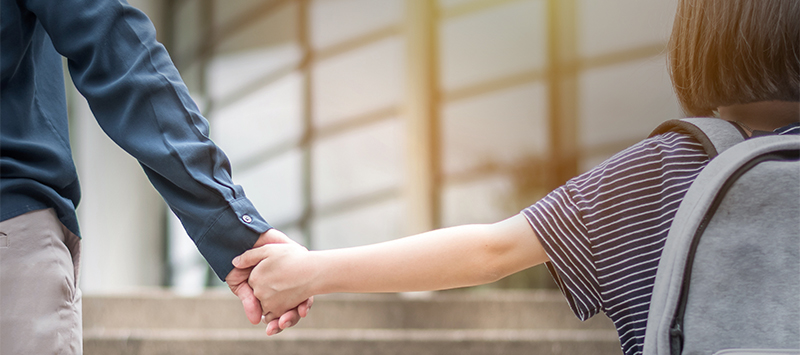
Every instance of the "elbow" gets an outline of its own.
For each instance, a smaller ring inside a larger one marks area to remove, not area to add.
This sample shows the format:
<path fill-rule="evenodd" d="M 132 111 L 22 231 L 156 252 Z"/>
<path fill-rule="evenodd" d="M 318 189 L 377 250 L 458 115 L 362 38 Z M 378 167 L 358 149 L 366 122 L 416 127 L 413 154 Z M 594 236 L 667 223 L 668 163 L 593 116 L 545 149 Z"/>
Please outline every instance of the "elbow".
<path fill-rule="evenodd" d="M 482 246 L 482 250 L 479 254 L 480 256 L 475 258 L 478 265 L 475 266 L 477 280 L 478 284 L 492 283 L 508 276 L 518 271 L 513 267 L 513 263 L 511 262 L 513 246 L 503 241 L 502 238 L 497 238 Z"/>
<path fill-rule="evenodd" d="M 504 273 L 500 270 L 496 268 L 487 268 L 478 275 L 478 280 L 476 280 L 476 285 L 480 285 L 492 283 L 498 281 L 509 275 Z"/>
<path fill-rule="evenodd" d="M 539 254 L 544 255 L 543 250 L 538 254 L 540 248 L 536 248 L 537 243 L 534 236 L 530 235 L 530 231 L 525 220 L 525 228 L 521 229 L 504 221 L 491 225 L 485 226 L 475 261 L 474 270 L 478 270 L 475 276 L 480 284 L 494 282 L 522 270 L 537 264 L 539 259 L 545 260 Z"/>
<path fill-rule="evenodd" d="M 516 271 L 510 271 L 507 265 L 500 260 L 494 259 L 486 262 L 481 269 L 481 272 L 477 275 L 480 279 L 478 280 L 479 284 L 485 284 L 495 282 L 500 280 L 514 273 Z"/>

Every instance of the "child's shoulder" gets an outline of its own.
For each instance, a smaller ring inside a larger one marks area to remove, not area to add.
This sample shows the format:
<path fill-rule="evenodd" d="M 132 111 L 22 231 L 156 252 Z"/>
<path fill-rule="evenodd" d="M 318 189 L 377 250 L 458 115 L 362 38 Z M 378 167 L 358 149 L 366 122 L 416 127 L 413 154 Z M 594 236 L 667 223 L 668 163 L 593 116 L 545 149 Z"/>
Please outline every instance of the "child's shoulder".
<path fill-rule="evenodd" d="M 647 138 L 628 148 L 633 150 L 637 149 L 654 150 L 672 150 L 680 148 L 689 149 L 694 149 L 694 148 L 702 150 L 702 145 L 699 140 L 689 133 L 681 130 L 675 130 L 657 134 Z"/>
<path fill-rule="evenodd" d="M 678 131 L 670 131 L 647 138 L 617 153 L 593 169 L 596 173 L 634 169 L 641 170 L 644 166 L 663 165 L 675 160 L 706 161 L 708 157 L 701 143 L 690 134 Z"/>
<path fill-rule="evenodd" d="M 623 150 L 586 172 L 570 180 L 567 184 L 567 188 L 574 194 L 585 194 L 589 195 L 609 193 L 622 189 L 647 188 L 641 184 L 653 183 L 652 188 L 658 188 L 666 176 L 686 175 L 695 176 L 707 163 L 709 158 L 701 143 L 689 134 L 682 132 L 665 132 L 645 139 Z"/>
<path fill-rule="evenodd" d="M 775 131 L 776 134 L 782 135 L 791 134 L 796 135 L 800 135 L 800 122 L 798 122 L 783 127 L 776 130 Z"/>

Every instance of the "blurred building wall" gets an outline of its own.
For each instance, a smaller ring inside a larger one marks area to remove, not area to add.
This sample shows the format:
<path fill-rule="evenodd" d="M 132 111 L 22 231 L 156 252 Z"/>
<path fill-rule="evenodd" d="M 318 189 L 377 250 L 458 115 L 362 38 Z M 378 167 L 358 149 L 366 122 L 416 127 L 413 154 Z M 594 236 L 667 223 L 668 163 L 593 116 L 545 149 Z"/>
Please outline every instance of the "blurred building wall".
<path fill-rule="evenodd" d="M 492 222 L 511 216 L 570 175 L 587 169 L 647 135 L 658 122 L 682 115 L 670 86 L 664 53 L 676 1 L 600 0 L 199 0 L 143 1 L 135 2 L 157 21 L 160 33 L 192 93 L 211 123 L 212 137 L 232 160 L 234 178 L 270 223 L 311 248 L 324 249 L 384 241 L 422 230 L 458 224 Z M 166 210 L 129 157 L 114 152 L 99 138 L 80 138 L 76 155 L 85 192 L 80 214 L 85 237 L 84 289 L 90 290 L 164 282 L 163 271 L 169 264 L 173 284 L 193 277 L 181 275 L 182 270 L 194 270 L 194 284 L 203 283 L 206 268 L 178 228 L 164 228 Z M 91 179 L 111 172 L 115 191 L 130 191 L 125 210 L 113 208 L 123 197 Z M 114 250 L 126 251 L 126 266 L 92 271 L 107 263 Z M 160 264 L 152 256 L 165 254 L 165 244 L 172 263 Z M 163 242 L 166 229 L 172 230 L 170 242 Z M 118 233 L 122 222 L 132 226 Z"/>

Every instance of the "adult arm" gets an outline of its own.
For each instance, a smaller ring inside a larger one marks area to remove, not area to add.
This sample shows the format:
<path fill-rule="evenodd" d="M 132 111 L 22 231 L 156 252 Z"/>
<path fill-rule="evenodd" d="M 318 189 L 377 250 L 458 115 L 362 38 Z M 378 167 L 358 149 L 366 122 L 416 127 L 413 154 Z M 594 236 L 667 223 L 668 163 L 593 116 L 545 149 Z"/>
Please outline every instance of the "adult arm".
<path fill-rule="evenodd" d="M 386 242 L 358 247 L 310 252 L 301 246 L 284 244 L 271 244 L 248 251 L 233 261 L 238 268 L 254 267 L 250 279 L 250 284 L 265 311 L 280 314 L 313 295 L 340 292 L 398 292 L 447 289 L 488 283 L 549 260 L 524 215 L 517 215 L 498 223 L 479 225 L 467 225 L 441 229 Z"/>
<path fill-rule="evenodd" d="M 249 276 L 249 272 L 233 271 L 231 261 L 233 257 L 258 244 L 259 237 L 272 228 L 258 213 L 239 186 L 232 183 L 228 158 L 208 137 L 208 124 L 194 103 L 164 47 L 155 40 L 155 30 L 146 15 L 121 0 L 26 0 L 23 7 L 29 11 L 21 15 L 35 17 L 50 37 L 56 50 L 68 60 L 69 70 L 76 87 L 87 100 L 97 121 L 109 137 L 139 161 L 150 180 L 176 214 L 202 254 L 220 278 L 225 279 L 230 275 L 238 286 Z M 249 319 L 256 324 L 260 320 L 261 312 L 248 287 L 232 286 L 232 290 L 241 298 Z M 290 319 L 300 317 L 295 310 Z"/>
<path fill-rule="evenodd" d="M 208 137 L 208 124 L 197 108 L 165 49 L 155 38 L 155 30 L 150 21 L 142 12 L 119 0 L 27 0 L 24 5 L 37 18 L 51 38 L 56 50 L 67 58 L 70 73 L 77 88 L 87 100 L 99 124 L 108 136 L 139 161 L 150 180 L 182 222 L 187 232 L 221 280 L 232 270 L 230 263 L 233 257 L 252 247 L 262 233 L 271 228 L 245 196 L 241 187 L 232 183 L 228 158 Z"/>

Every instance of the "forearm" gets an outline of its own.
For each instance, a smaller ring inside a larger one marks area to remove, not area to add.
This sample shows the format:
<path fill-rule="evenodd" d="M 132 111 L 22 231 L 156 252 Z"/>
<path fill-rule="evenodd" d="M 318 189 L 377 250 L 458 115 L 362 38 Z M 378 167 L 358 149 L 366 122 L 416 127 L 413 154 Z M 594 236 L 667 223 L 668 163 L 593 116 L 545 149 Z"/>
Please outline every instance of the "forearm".
<path fill-rule="evenodd" d="M 233 261 L 239 270 L 253 267 L 249 281 L 265 312 L 281 314 L 313 295 L 340 292 L 395 292 L 445 289 L 483 284 L 546 261 L 547 257 L 537 237 L 523 215 L 518 215 L 490 225 L 469 225 L 442 229 L 379 244 L 344 249 L 310 252 L 298 245 L 286 244 L 269 244 L 248 251 Z"/>
<path fill-rule="evenodd" d="M 517 216 L 491 225 L 467 225 L 441 229 L 382 243 L 352 248 L 310 252 L 308 265 L 315 265 L 308 289 L 311 294 L 319 294 L 339 292 L 397 292 L 446 289 L 484 284 L 545 261 L 546 257 L 536 237 L 524 217 Z"/>
<path fill-rule="evenodd" d="M 232 182 L 229 160 L 208 136 L 209 128 L 163 46 L 156 41 L 155 29 L 145 14 L 121 0 L 66 0 L 60 1 L 28 0 L 24 3 L 47 31 L 57 51 L 68 59 L 70 73 L 76 86 L 88 102 L 97 121 L 110 138 L 139 161 L 150 180 L 177 216 L 200 251 L 221 279 L 231 271 L 232 258 L 251 248 L 260 234 L 271 228 L 245 196 L 243 189 Z"/>
<path fill-rule="evenodd" d="M 486 259 L 487 249 L 481 247 L 487 225 L 468 225 L 437 230 L 383 243 L 352 248 L 310 252 L 309 257 L 312 265 L 318 265 L 318 277 L 312 280 L 309 290 L 315 294 L 342 292 L 395 292 L 432 290 L 474 285 L 491 278 L 487 275 L 481 275 L 483 266 L 479 260 Z"/>

